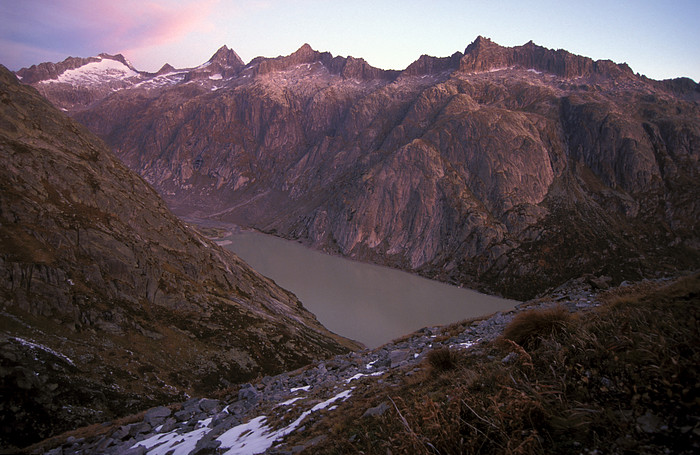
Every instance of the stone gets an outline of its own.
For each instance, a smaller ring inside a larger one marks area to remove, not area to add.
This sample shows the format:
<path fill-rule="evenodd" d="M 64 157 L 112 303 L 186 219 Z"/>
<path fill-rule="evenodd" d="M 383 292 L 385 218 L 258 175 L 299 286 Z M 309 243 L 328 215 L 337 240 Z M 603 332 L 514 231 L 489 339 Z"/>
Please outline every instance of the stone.
<path fill-rule="evenodd" d="M 258 402 L 259 397 L 259 393 L 253 385 L 249 384 L 244 384 L 239 391 L 238 396 L 238 400 L 241 401 L 253 404 Z"/>
<path fill-rule="evenodd" d="M 591 284 L 594 288 L 604 290 L 609 289 L 612 283 L 612 278 L 608 276 L 602 276 L 598 277 L 591 277 L 589 280 Z"/>
<path fill-rule="evenodd" d="M 518 353 L 514 352 L 512 352 L 508 354 L 501 360 L 502 363 L 507 364 L 517 361 L 518 357 L 519 357 Z"/>
<path fill-rule="evenodd" d="M 656 433 L 660 431 L 663 425 L 663 421 L 657 416 L 649 411 L 648 410 L 645 414 L 637 418 L 636 421 L 640 428 L 643 432 L 651 434 Z"/>
<path fill-rule="evenodd" d="M 171 417 L 170 417 L 163 423 L 160 429 L 160 433 L 167 433 L 171 431 L 176 428 L 178 422 L 175 418 Z"/>
<path fill-rule="evenodd" d="M 405 361 L 408 360 L 411 353 L 408 349 L 402 349 L 398 350 L 394 350 L 389 353 L 389 357 L 390 365 L 393 368 Z"/>
<path fill-rule="evenodd" d="M 177 421 L 185 421 L 190 419 L 194 415 L 196 411 L 195 410 L 190 408 L 191 409 L 184 409 L 175 413 L 174 416 Z"/>
<path fill-rule="evenodd" d="M 198 440 L 194 449 L 194 450 L 189 453 L 189 455 L 196 455 L 215 454 L 217 449 L 222 443 L 221 441 L 214 439 L 208 434 Z"/>
<path fill-rule="evenodd" d="M 110 436 L 116 440 L 122 440 L 126 437 L 129 436 L 129 427 L 127 426 L 121 426 L 120 428 L 114 431 Z"/>
<path fill-rule="evenodd" d="M 382 415 L 391 408 L 387 402 L 383 402 L 378 405 L 367 409 L 361 417 L 373 417 Z"/>
<path fill-rule="evenodd" d="M 153 429 L 147 422 L 141 422 L 139 423 L 135 423 L 128 426 L 128 435 L 134 437 L 141 434 L 149 432 Z"/>
<path fill-rule="evenodd" d="M 213 399 L 208 399 L 204 398 L 206 399 L 202 399 L 197 403 L 200 409 L 205 412 L 210 413 L 216 409 L 221 409 L 221 401 Z"/>
<path fill-rule="evenodd" d="M 129 449 L 123 452 L 122 451 L 122 455 L 144 455 L 148 452 L 147 448 L 141 445 L 137 446 Z"/>
<path fill-rule="evenodd" d="M 157 426 L 163 423 L 166 418 L 170 416 L 172 412 L 169 408 L 164 406 L 153 408 L 147 411 L 144 416 L 144 421 L 153 427 Z"/>
<path fill-rule="evenodd" d="M 108 447 L 112 446 L 115 442 L 115 440 L 111 437 L 107 437 L 105 436 L 100 439 L 95 445 L 95 451 L 98 452 L 104 452 Z"/>

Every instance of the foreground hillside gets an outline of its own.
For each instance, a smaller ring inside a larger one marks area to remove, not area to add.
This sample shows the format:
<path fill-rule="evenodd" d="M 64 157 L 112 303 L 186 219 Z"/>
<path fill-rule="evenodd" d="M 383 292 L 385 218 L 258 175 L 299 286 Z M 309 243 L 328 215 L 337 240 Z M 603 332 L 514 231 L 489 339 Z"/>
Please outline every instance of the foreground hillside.
<path fill-rule="evenodd" d="M 76 454 L 82 453 L 181 454 L 291 454 L 295 453 L 344 454 L 451 454 L 466 453 L 533 454 L 548 453 L 592 454 L 598 453 L 689 454 L 700 451 L 700 386 L 697 381 L 700 362 L 700 332 L 698 328 L 700 280 L 699 274 L 676 281 L 647 281 L 595 294 L 580 281 L 548 297 L 523 304 L 515 311 L 443 327 L 427 328 L 374 350 L 342 355 L 314 365 L 222 391 L 213 398 L 196 398 L 168 408 L 155 408 L 131 418 L 62 435 L 32 447 L 27 453 Z"/>
<path fill-rule="evenodd" d="M 137 73 L 119 55 L 41 65 L 20 71 L 23 78 L 105 140 L 125 163 L 152 183 L 179 214 L 220 219 L 303 241 L 326 251 L 405 269 L 438 279 L 517 299 L 529 298 L 587 272 L 613 283 L 700 266 L 698 222 L 700 218 L 700 86 L 689 79 L 654 81 L 633 73 L 627 65 L 591 59 L 530 44 L 507 48 L 480 37 L 464 50 L 446 58 L 423 56 L 403 71 L 385 71 L 370 67 L 363 59 L 335 57 L 305 45 L 287 57 L 257 58 L 246 64 L 231 50 L 223 47 L 204 65 L 190 70 L 166 67 L 157 74 Z"/>
<path fill-rule="evenodd" d="M 309 362 L 358 348 L 356 344 L 328 332 L 294 296 L 252 270 L 232 253 L 225 251 L 181 223 L 145 181 L 122 165 L 99 139 L 53 107 L 31 87 L 20 85 L 12 73 L 0 66 L 0 314 L 0 447 L 21 446 L 80 425 L 107 420 L 154 405 L 171 402 L 194 393 L 208 393 L 234 383 L 303 366 Z"/>

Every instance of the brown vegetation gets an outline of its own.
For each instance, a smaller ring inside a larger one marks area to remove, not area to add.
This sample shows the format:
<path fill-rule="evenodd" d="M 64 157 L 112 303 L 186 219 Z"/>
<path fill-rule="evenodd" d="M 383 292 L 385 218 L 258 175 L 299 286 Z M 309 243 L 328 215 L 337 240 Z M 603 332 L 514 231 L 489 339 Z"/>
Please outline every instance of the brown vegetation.
<path fill-rule="evenodd" d="M 546 453 L 696 453 L 700 445 L 700 385 L 697 380 L 700 361 L 700 332 L 698 326 L 700 276 L 696 275 L 661 289 L 638 287 L 608 298 L 608 303 L 596 310 L 572 318 L 561 309 L 527 313 L 515 319 L 499 342 L 484 344 L 465 350 L 438 349 L 428 356 L 422 373 L 405 377 L 395 373 L 381 384 L 368 383 L 365 389 L 357 389 L 340 410 L 314 425 L 314 432 L 329 436 L 314 448 L 314 453 L 419 454 L 494 453 L 521 454 Z M 365 410 L 382 402 L 391 403 L 388 411 L 378 416 L 362 417 Z M 510 353 L 517 361 L 503 361 Z M 292 434 L 288 443 L 292 446 L 297 442 Z"/>
<path fill-rule="evenodd" d="M 560 306 L 539 310 L 535 310 L 519 313 L 509 325 L 505 328 L 502 338 L 504 340 L 509 340 L 521 346 L 526 349 L 531 349 L 536 347 L 542 339 L 546 338 L 566 329 L 566 325 L 571 321 L 572 317 L 566 308 Z"/>
<path fill-rule="evenodd" d="M 427 356 L 427 360 L 430 366 L 433 370 L 438 372 L 451 370 L 457 367 L 459 363 L 459 356 L 456 351 L 447 347 L 444 347 L 436 349 L 429 352 Z"/>

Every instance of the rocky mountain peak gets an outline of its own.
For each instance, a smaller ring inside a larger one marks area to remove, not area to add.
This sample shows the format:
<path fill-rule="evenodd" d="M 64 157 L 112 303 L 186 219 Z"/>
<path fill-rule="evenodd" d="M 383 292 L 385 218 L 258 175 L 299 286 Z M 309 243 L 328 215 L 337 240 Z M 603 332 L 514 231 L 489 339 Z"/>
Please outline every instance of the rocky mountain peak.
<path fill-rule="evenodd" d="M 233 50 L 229 48 L 225 45 L 224 45 L 218 49 L 208 62 L 211 63 L 217 63 L 224 66 L 233 67 L 239 68 L 244 66 L 244 63 L 238 54 Z"/>
<path fill-rule="evenodd" d="M 466 49 L 460 63 L 460 70 L 466 72 L 481 72 L 503 67 L 508 67 L 510 63 L 510 52 L 505 48 L 482 36 L 478 36 Z"/>
<path fill-rule="evenodd" d="M 168 63 L 166 63 L 159 69 L 157 73 L 154 74 L 159 75 L 166 74 L 172 72 L 176 70 L 173 66 Z"/>
<path fill-rule="evenodd" d="M 298 49 L 287 57 L 289 63 L 293 65 L 300 64 L 309 63 L 313 63 L 321 60 L 324 53 L 319 52 L 315 50 L 307 43 L 305 43 Z"/>
<path fill-rule="evenodd" d="M 134 71 L 137 71 L 129 60 L 128 60 L 121 54 L 115 54 L 115 55 L 104 53 L 100 53 L 98 56 L 99 58 L 104 59 L 113 60 L 121 63 L 130 69 Z"/>
<path fill-rule="evenodd" d="M 274 58 L 256 58 L 250 64 L 258 64 L 256 74 L 265 74 L 277 71 L 284 71 L 299 65 L 321 62 L 328 67 L 333 58 L 331 54 L 327 52 L 322 53 L 314 50 L 307 42 L 297 50 L 288 56 L 281 56 Z"/>
<path fill-rule="evenodd" d="M 452 56 L 439 58 L 427 55 L 423 55 L 417 60 L 407 67 L 402 73 L 403 75 L 414 76 L 418 76 L 436 74 L 447 71 L 450 71 L 458 69 L 460 65 L 460 60 L 464 55 L 460 52 L 455 52 Z"/>
<path fill-rule="evenodd" d="M 292 54 L 291 55 L 299 57 L 300 56 L 315 56 L 318 52 L 313 49 L 308 43 L 304 43 L 299 49 Z"/>
<path fill-rule="evenodd" d="M 67 70 L 78 68 L 92 62 L 100 61 L 98 57 L 81 58 L 79 57 L 69 57 L 58 63 L 46 62 L 26 68 L 19 69 L 16 73 L 23 83 L 28 84 L 32 84 L 51 79 L 55 79 L 61 74 Z"/>
<path fill-rule="evenodd" d="M 494 47 L 502 47 L 495 43 L 489 38 L 480 35 L 467 47 L 467 51 L 464 53 L 469 53 L 470 50 L 479 48 Z"/>
<path fill-rule="evenodd" d="M 553 50 L 535 44 L 532 40 L 523 45 L 514 47 L 507 47 L 501 46 L 487 38 L 480 36 L 468 46 L 460 63 L 460 71 L 469 73 L 490 71 L 515 67 L 526 69 L 532 69 L 566 78 L 581 77 L 611 77 L 616 78 L 634 75 L 631 70 L 626 64 L 617 64 L 608 60 L 601 60 L 595 61 L 590 58 L 573 54 L 561 49 Z"/>

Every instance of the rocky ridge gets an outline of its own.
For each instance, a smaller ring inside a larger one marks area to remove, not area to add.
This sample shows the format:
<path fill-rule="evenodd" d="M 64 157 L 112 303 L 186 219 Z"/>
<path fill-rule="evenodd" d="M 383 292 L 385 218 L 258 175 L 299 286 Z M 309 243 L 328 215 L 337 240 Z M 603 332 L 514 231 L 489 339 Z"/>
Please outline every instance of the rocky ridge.
<path fill-rule="evenodd" d="M 0 376 L 3 397 L 0 401 L 0 446 L 21 446 L 64 430 L 128 413 L 159 403 L 168 403 L 192 393 L 203 393 L 263 375 L 298 367 L 311 361 L 358 348 L 357 344 L 327 331 L 296 297 L 250 269 L 245 263 L 178 220 L 147 182 L 121 164 L 98 138 L 54 108 L 33 88 L 21 85 L 11 72 L 0 66 L 0 155 L 4 164 L 0 172 Z"/>
<path fill-rule="evenodd" d="M 598 298 L 601 283 L 595 284 L 583 279 L 561 288 L 546 298 L 521 304 L 515 310 L 475 320 L 456 333 L 451 327 L 429 327 L 376 349 L 341 355 L 299 370 L 262 378 L 259 382 L 243 384 L 219 399 L 194 398 L 176 406 L 153 408 L 134 422 L 124 425 L 113 425 L 98 435 L 83 437 L 69 436 L 46 444 L 32 453 L 58 455 L 92 453 L 145 455 L 171 452 L 192 455 L 208 453 L 239 454 L 247 453 L 292 454 L 314 449 L 326 436 L 315 436 L 313 428 L 322 420 L 329 417 L 340 404 L 355 397 L 365 397 L 370 383 L 390 389 L 404 378 L 417 374 L 423 369 L 428 353 L 443 348 L 478 351 L 501 335 L 504 328 L 522 311 L 562 306 L 571 312 L 585 314 L 600 305 Z M 389 399 L 378 406 L 368 408 L 361 418 L 370 419 L 395 411 Z M 502 359 L 503 363 L 516 362 L 518 354 L 510 354 Z M 287 445 L 284 437 L 294 434 L 295 445 Z"/>
<path fill-rule="evenodd" d="M 480 36 L 464 50 L 442 59 L 424 55 L 402 72 L 391 72 L 370 68 L 361 59 L 334 57 L 305 45 L 289 56 L 255 59 L 241 68 L 237 58 L 228 79 L 218 72 L 195 78 L 185 71 L 165 85 L 152 81 L 124 89 L 73 110 L 73 116 L 105 140 L 128 166 L 142 174 L 179 214 L 227 221 L 294 239 L 329 252 L 399 268 L 436 279 L 523 300 L 586 273 L 612 277 L 614 282 L 695 268 L 700 264 L 698 248 L 700 127 L 699 85 L 689 80 L 653 81 L 633 73 L 626 65 L 586 58 L 532 44 L 507 49 Z M 61 98 L 46 95 L 59 106 Z"/>

